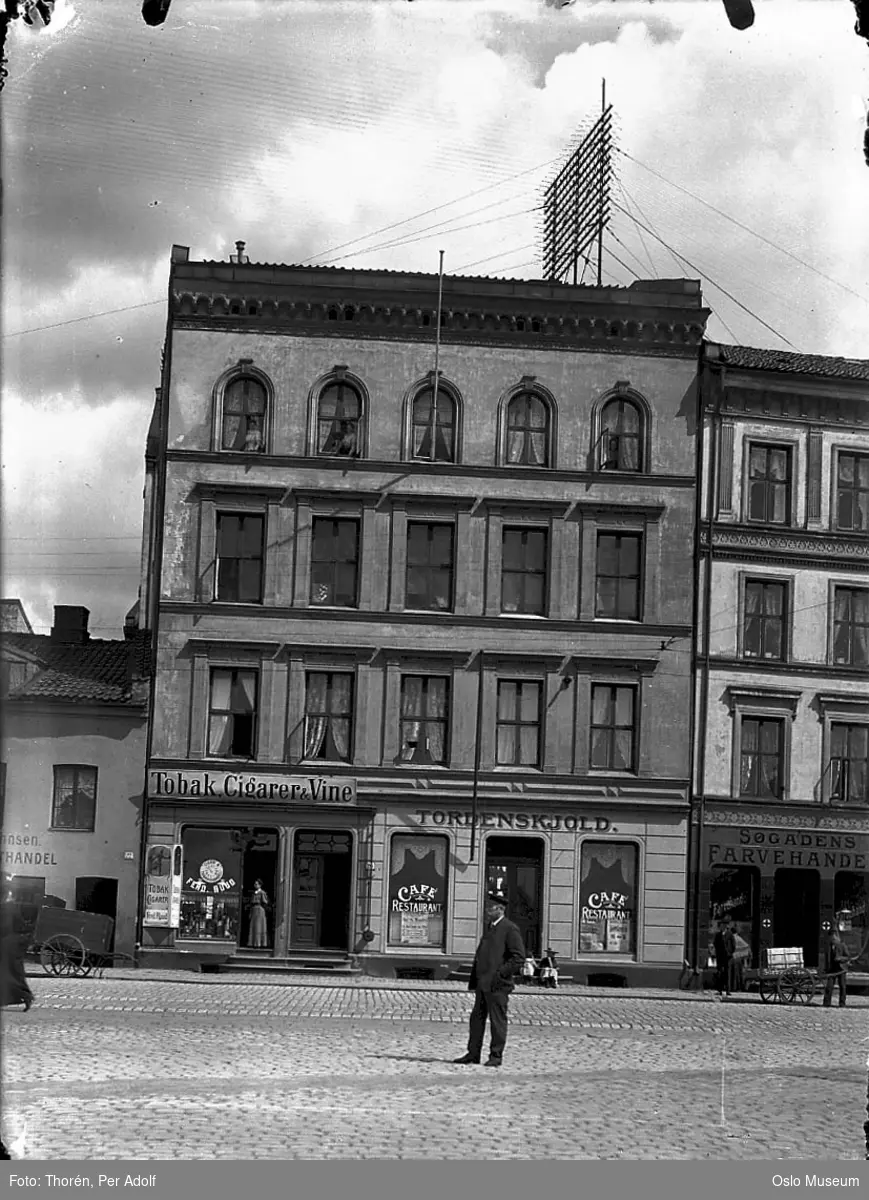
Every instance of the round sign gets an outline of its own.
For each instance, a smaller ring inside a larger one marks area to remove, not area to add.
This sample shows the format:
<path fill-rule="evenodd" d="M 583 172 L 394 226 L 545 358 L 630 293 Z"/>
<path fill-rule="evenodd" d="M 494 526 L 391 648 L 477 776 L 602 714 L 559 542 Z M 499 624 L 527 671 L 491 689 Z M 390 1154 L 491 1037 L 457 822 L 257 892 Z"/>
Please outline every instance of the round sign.
<path fill-rule="evenodd" d="M 217 883 L 223 876 L 224 872 L 222 864 L 218 860 L 210 859 L 205 861 L 201 864 L 199 873 L 201 878 L 208 883 Z"/>

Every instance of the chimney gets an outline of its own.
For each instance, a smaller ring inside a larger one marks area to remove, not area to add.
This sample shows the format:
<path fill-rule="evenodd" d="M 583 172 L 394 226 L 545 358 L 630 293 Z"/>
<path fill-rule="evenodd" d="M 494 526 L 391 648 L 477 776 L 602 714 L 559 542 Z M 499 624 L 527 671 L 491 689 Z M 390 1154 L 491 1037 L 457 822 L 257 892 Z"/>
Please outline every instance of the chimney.
<path fill-rule="evenodd" d="M 51 639 L 56 642 L 80 645 L 86 643 L 89 638 L 88 628 L 89 610 L 80 606 L 66 606 L 56 605 L 54 609 L 54 624 L 51 630 Z"/>

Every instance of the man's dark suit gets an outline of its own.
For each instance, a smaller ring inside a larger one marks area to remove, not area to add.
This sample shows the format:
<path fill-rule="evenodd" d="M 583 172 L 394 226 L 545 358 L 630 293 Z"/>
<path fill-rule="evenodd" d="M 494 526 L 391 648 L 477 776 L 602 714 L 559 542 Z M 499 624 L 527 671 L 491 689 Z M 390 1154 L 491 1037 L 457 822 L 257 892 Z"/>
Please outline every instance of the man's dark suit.
<path fill-rule="evenodd" d="M 507 1035 L 507 1011 L 509 995 L 514 987 L 513 978 L 521 967 L 525 957 L 523 941 L 517 925 L 503 917 L 485 930 L 477 949 L 471 972 L 468 990 L 476 992 L 475 1003 L 470 1018 L 468 1055 L 478 1061 L 481 1056 L 487 1016 L 491 1024 L 490 1060 L 501 1061 Z"/>

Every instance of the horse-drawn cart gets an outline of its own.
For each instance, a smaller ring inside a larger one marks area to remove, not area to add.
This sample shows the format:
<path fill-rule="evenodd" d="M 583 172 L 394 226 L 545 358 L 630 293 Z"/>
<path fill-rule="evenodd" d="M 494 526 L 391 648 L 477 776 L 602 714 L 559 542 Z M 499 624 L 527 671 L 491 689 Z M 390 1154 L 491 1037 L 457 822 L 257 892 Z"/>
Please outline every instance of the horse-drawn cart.
<path fill-rule="evenodd" d="M 33 934 L 33 947 L 45 972 L 56 975 L 74 975 L 85 976 L 112 956 L 113 919 L 105 915 L 53 907 L 41 907 L 38 913 Z"/>

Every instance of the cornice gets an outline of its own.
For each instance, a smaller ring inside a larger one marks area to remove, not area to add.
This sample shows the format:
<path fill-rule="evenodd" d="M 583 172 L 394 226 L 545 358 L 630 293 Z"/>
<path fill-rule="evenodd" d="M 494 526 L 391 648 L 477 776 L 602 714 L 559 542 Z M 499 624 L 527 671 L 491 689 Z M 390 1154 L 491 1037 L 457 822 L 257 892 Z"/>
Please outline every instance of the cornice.
<path fill-rule="evenodd" d="M 851 810 L 833 806 L 808 803 L 800 810 L 780 810 L 765 804 L 756 808 L 731 808 L 731 802 L 707 796 L 704 813 L 705 825 L 770 827 L 800 830 L 825 830 L 841 832 L 869 833 L 869 812 L 857 816 L 845 815 Z"/>
<path fill-rule="evenodd" d="M 864 682 L 866 677 L 866 669 L 862 667 L 854 667 L 839 664 L 751 658 L 742 659 L 724 655 L 710 655 L 710 671 L 720 675 L 730 671 L 742 674 L 797 677 L 815 676 L 825 679 L 841 681 L 850 680 Z M 705 662 L 705 657 L 698 653 L 695 657 L 695 667 L 700 668 Z"/>
<path fill-rule="evenodd" d="M 713 555 L 718 558 L 737 559 L 784 564 L 803 565 L 808 562 L 821 566 L 862 570 L 869 569 L 869 538 L 828 532 L 793 531 L 786 529 L 757 529 L 741 525 L 728 525 L 720 523 L 713 528 L 712 539 Z M 709 532 L 704 526 L 701 530 L 701 550 L 709 552 Z"/>

